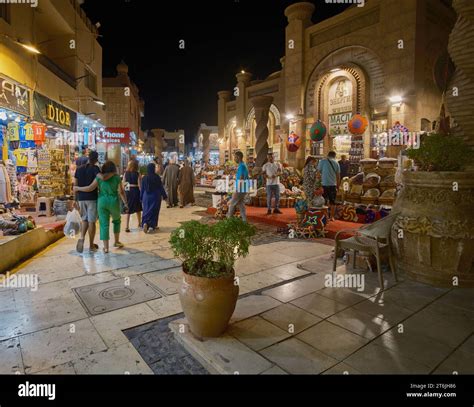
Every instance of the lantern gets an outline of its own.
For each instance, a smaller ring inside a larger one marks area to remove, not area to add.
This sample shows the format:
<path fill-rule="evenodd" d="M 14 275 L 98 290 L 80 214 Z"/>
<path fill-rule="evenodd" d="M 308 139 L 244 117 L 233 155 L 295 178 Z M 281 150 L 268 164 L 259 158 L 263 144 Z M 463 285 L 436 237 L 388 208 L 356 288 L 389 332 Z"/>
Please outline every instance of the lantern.
<path fill-rule="evenodd" d="M 287 150 L 290 152 L 296 152 L 299 148 L 301 144 L 301 140 L 299 136 L 297 135 L 292 131 L 288 137 L 286 144 Z"/>
<path fill-rule="evenodd" d="M 311 126 L 310 132 L 310 136 L 312 141 L 315 142 L 319 142 L 323 140 L 327 133 L 327 129 L 325 125 L 322 121 L 318 120 Z"/>
<path fill-rule="evenodd" d="M 348 124 L 348 128 L 352 135 L 360 135 L 364 134 L 367 128 L 368 124 L 368 120 L 363 116 L 359 114 L 355 114 L 349 122 Z"/>

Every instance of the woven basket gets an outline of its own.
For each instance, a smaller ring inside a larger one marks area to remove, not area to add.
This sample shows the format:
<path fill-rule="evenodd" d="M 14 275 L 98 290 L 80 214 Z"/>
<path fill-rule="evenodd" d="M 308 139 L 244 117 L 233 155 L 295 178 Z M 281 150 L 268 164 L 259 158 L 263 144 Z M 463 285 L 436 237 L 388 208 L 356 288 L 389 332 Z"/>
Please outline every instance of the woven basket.
<path fill-rule="evenodd" d="M 354 195 L 348 195 L 345 197 L 345 201 L 352 203 L 361 203 L 361 197 L 359 194 L 358 196 Z"/>
<path fill-rule="evenodd" d="M 296 200 L 294 199 L 296 198 L 290 198 L 292 197 L 288 198 L 288 207 L 290 208 L 294 208 Z"/>
<path fill-rule="evenodd" d="M 259 204 L 258 206 L 262 207 L 266 207 L 267 205 L 267 200 L 266 196 L 264 197 L 260 197 L 258 198 Z"/>
<path fill-rule="evenodd" d="M 363 204 L 370 205 L 368 204 L 376 205 L 378 200 L 378 198 L 374 197 L 367 197 L 363 196 L 360 198 L 360 202 Z"/>
<path fill-rule="evenodd" d="M 382 168 L 378 167 L 375 171 L 375 173 L 376 173 L 383 178 L 388 176 L 392 176 L 396 174 L 396 168 Z"/>
<path fill-rule="evenodd" d="M 283 208 L 287 208 L 288 206 L 288 198 L 284 197 L 282 197 L 280 198 L 279 207 Z"/>
<path fill-rule="evenodd" d="M 379 204 L 382 205 L 393 206 L 394 202 L 395 202 L 395 198 L 385 198 L 380 197 L 378 200 Z"/>

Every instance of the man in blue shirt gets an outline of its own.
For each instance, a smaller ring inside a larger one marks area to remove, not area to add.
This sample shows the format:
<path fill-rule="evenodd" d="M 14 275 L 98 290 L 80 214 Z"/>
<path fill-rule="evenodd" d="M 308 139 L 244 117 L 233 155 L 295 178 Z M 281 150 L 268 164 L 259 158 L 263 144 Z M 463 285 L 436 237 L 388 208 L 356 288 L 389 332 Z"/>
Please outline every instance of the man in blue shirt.
<path fill-rule="evenodd" d="M 238 165 L 238 169 L 236 174 L 235 191 L 232 196 L 227 216 L 229 218 L 233 216 L 236 206 L 239 206 L 241 216 L 243 221 L 247 222 L 246 213 L 245 200 L 246 196 L 249 191 L 249 173 L 247 167 L 243 161 L 243 152 L 237 151 L 234 156 L 235 156 L 235 160 Z"/>
<path fill-rule="evenodd" d="M 320 160 L 317 169 L 321 173 L 322 179 L 322 184 L 324 191 L 324 197 L 330 209 L 330 220 L 333 221 L 335 213 L 335 207 L 337 191 L 340 183 L 340 168 L 339 164 L 336 160 L 336 153 L 332 151 L 328 153 L 327 159 Z"/>

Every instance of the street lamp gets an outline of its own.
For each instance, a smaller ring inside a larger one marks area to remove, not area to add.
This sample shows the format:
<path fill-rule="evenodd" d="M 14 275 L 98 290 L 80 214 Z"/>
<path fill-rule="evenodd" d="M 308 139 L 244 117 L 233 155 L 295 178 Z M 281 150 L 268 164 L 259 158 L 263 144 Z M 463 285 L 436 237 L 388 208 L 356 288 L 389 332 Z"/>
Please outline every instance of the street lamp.
<path fill-rule="evenodd" d="M 41 52 L 34 46 L 25 42 L 24 40 L 20 39 L 13 38 L 5 34 L 1 33 L 0 35 L 14 43 L 22 47 L 32 53 L 37 54 L 41 54 Z"/>

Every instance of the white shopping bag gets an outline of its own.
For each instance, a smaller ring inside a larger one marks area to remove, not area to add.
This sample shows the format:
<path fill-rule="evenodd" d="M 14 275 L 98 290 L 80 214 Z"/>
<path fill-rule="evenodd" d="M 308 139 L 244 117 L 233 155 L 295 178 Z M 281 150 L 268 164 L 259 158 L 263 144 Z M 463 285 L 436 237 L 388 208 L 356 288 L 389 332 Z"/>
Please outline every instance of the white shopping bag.
<path fill-rule="evenodd" d="M 65 236 L 69 238 L 74 239 L 81 234 L 81 228 L 82 220 L 79 212 L 75 209 L 71 210 L 73 211 L 69 211 L 66 217 L 66 223 L 63 230 Z"/>

